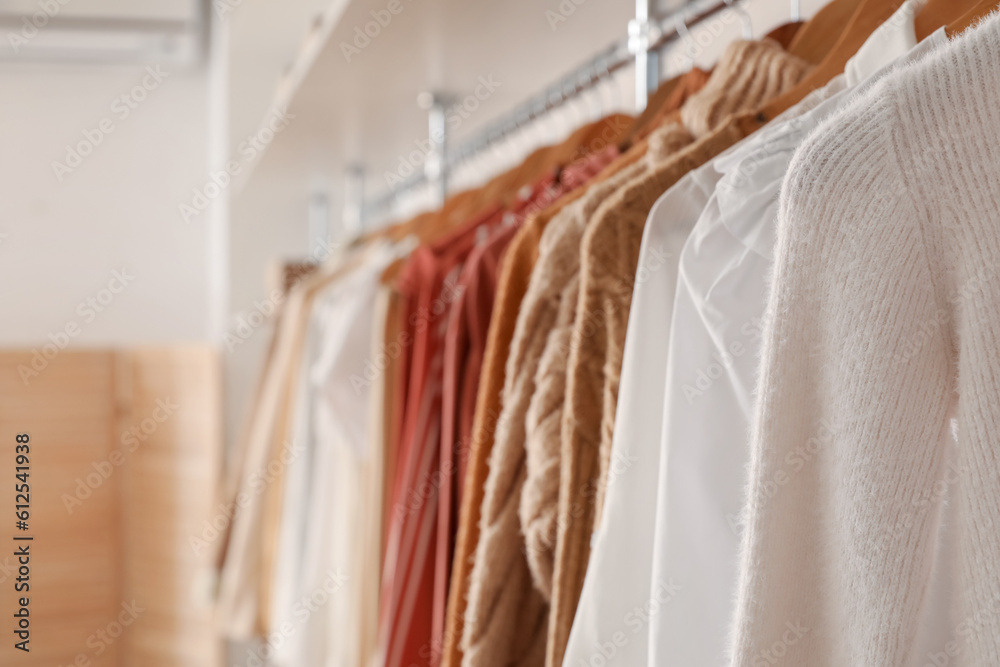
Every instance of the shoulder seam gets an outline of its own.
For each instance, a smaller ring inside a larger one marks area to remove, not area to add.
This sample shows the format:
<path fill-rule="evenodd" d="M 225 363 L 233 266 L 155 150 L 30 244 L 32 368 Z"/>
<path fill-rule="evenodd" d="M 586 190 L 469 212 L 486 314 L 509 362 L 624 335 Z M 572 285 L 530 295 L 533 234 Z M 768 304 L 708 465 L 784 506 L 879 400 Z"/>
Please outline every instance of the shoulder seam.
<path fill-rule="evenodd" d="M 897 178 L 902 188 L 901 192 L 897 195 L 902 200 L 901 204 L 911 210 L 916 219 L 916 224 L 926 269 L 930 278 L 936 304 L 939 310 L 949 303 L 930 262 L 930 253 L 925 226 L 929 221 L 928 210 L 922 199 L 918 202 L 921 192 L 914 180 L 909 178 L 905 169 L 902 154 L 903 149 L 898 140 L 898 133 L 902 124 L 898 87 L 899 83 L 898 78 L 886 79 L 885 89 L 890 125 L 887 140 L 891 154 L 892 167 L 897 171 Z M 920 177 L 920 168 L 916 176 Z"/>

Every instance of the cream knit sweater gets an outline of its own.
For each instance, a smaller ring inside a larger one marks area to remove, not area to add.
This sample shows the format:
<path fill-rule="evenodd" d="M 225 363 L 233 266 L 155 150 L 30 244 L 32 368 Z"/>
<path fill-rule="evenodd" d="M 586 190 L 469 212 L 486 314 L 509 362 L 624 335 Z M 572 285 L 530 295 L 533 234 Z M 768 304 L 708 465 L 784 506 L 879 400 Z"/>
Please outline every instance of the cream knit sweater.
<path fill-rule="evenodd" d="M 733 665 L 895 666 L 920 657 L 921 663 L 976 666 L 1000 665 L 1000 247 L 1000 18 L 995 16 L 942 49 L 884 79 L 816 131 L 796 153 L 781 194 L 777 248 L 752 437 L 752 463 L 733 648 Z M 927 588 L 942 503 L 934 502 L 943 479 L 957 503 L 954 638 L 937 657 L 908 655 Z M 952 476 L 945 469 L 953 416 L 958 419 Z"/>

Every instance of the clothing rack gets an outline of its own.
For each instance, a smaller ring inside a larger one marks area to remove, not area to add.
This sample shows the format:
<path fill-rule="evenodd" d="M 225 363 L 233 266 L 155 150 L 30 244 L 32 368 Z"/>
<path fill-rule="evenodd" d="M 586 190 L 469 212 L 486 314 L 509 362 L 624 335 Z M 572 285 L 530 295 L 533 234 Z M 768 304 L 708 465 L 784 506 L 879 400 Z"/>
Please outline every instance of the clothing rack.
<path fill-rule="evenodd" d="M 637 108 L 640 112 L 645 106 L 647 95 L 659 85 L 658 58 L 649 58 L 678 39 L 689 37 L 688 29 L 725 10 L 740 11 L 740 0 L 691 0 L 661 18 L 649 19 L 649 11 L 655 3 L 648 0 L 637 0 L 636 19 L 629 22 L 629 37 L 612 44 L 541 92 L 525 101 L 457 147 L 454 151 L 446 151 L 443 169 L 438 169 L 436 176 L 443 179 L 458 166 L 596 85 L 630 63 L 636 63 Z M 385 210 L 400 194 L 431 182 L 427 172 L 416 172 L 394 188 L 363 205 L 364 217 Z"/>

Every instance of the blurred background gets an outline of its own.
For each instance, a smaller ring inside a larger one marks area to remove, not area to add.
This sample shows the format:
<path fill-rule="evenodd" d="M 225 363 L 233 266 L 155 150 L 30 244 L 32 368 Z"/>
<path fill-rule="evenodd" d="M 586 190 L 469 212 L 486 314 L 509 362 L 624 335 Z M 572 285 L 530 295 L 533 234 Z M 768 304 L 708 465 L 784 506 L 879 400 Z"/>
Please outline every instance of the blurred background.
<path fill-rule="evenodd" d="M 630 64 L 602 74 L 586 91 L 525 122 L 447 171 L 447 181 L 434 180 L 428 129 L 435 117 L 448 128 L 444 157 L 469 153 L 498 119 L 625 38 L 637 5 L 621 0 L 7 0 L 0 1 L 0 315 L 0 414 L 2 515 L 13 505 L 14 435 L 28 432 L 32 442 L 33 619 L 30 655 L 0 645 L 0 665 L 247 665 L 256 658 L 224 641 L 214 625 L 213 599 L 221 547 L 229 519 L 217 501 L 228 449 L 240 433 L 289 272 L 296 263 L 323 261 L 343 248 L 349 238 L 436 206 L 441 196 L 483 183 L 541 146 L 559 141 L 585 123 L 617 111 L 636 112 L 635 74 Z M 749 26 L 757 37 L 790 19 L 788 2 L 749 0 L 740 4 L 744 19 L 725 23 L 726 39 L 698 38 L 660 52 L 661 79 L 696 63 L 709 67 L 732 37 Z M 15 603 L 13 562 L 0 555 L 0 605 L 4 618 Z M 822 3 L 803 0 L 800 14 L 807 18 Z M 681 2 L 654 4 L 649 11 L 666 14 Z"/>

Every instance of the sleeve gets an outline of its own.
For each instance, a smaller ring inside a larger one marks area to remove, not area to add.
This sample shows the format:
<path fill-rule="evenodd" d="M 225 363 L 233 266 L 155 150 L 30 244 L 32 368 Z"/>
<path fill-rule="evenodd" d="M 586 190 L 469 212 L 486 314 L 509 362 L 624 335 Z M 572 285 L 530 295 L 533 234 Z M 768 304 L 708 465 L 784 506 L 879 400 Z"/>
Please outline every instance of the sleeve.
<path fill-rule="evenodd" d="M 939 477 L 949 436 L 955 372 L 951 349 L 953 314 L 940 291 L 941 275 L 934 267 L 922 229 L 922 213 L 895 160 L 891 98 L 878 86 L 818 129 L 795 154 L 782 191 L 778 223 L 778 240 L 750 441 L 751 458 L 732 650 L 736 667 L 754 667 L 780 660 L 790 665 L 903 665 L 917 629 L 919 611 L 928 583 L 940 507 L 926 507 L 917 502 Z"/>
<path fill-rule="evenodd" d="M 551 598 L 557 529 L 560 471 L 561 427 L 566 389 L 567 367 L 579 289 L 579 275 L 573 277 L 563 291 L 554 327 L 549 333 L 535 376 L 535 391 L 527 412 L 525 445 L 527 478 L 522 492 L 519 512 L 522 531 L 525 537 L 527 558 L 535 585 L 547 600 Z"/>

